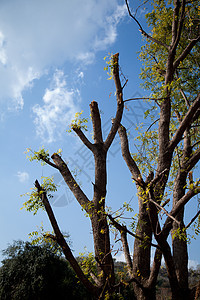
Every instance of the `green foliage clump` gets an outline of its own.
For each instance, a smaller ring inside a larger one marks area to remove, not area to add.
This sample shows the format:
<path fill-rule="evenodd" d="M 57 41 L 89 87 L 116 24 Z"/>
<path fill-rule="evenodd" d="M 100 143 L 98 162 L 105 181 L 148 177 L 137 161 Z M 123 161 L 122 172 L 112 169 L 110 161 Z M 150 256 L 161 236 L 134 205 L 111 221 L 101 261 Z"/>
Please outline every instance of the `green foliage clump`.
<path fill-rule="evenodd" d="M 25 154 L 27 154 L 26 158 L 27 158 L 31 161 L 35 160 L 38 161 L 36 162 L 41 161 L 42 166 L 43 165 L 45 165 L 45 161 L 44 160 L 50 161 L 49 151 L 44 149 L 43 145 L 38 151 L 34 151 L 30 148 L 27 148 L 26 152 L 25 150 Z"/>
<path fill-rule="evenodd" d="M 91 252 L 82 252 L 84 253 L 80 253 L 77 259 L 85 275 L 86 275 L 92 279 L 90 276 L 90 273 L 94 273 L 92 274 L 96 275 L 96 261 L 93 253 Z"/>
<path fill-rule="evenodd" d="M 106 63 L 107 65 L 108 66 L 104 67 L 105 72 L 106 70 L 109 77 L 108 80 L 114 79 L 113 78 L 113 73 L 114 67 L 117 63 L 117 62 L 116 58 L 118 54 L 113 55 L 112 53 L 109 53 L 107 57 L 106 55 L 104 58 L 105 61 L 106 59 Z"/>
<path fill-rule="evenodd" d="M 35 187 L 31 189 L 32 191 L 27 193 L 21 196 L 27 196 L 29 197 L 28 201 L 24 202 L 23 205 L 22 210 L 24 207 L 27 211 L 32 212 L 35 216 L 40 208 L 44 210 L 44 205 L 41 199 L 41 196 L 44 191 L 45 191 L 48 197 L 51 198 L 53 197 L 52 193 L 57 191 L 57 187 L 55 183 L 53 181 L 53 177 L 42 177 L 42 182 L 41 184 L 42 190 L 38 192 L 37 188 Z"/>
<path fill-rule="evenodd" d="M 73 271 L 66 260 L 57 256 L 49 249 L 48 245 L 38 246 L 34 246 L 27 242 L 18 241 L 10 245 L 7 249 L 3 251 L 3 255 L 6 257 L 2 262 L 2 266 L 0 269 L 0 299 L 5 300 L 16 300 L 21 299 L 25 300 L 58 299 L 86 299 L 84 300 L 91 299 L 89 294 L 85 290 L 83 286 L 79 283 Z"/>
<path fill-rule="evenodd" d="M 81 116 L 83 112 L 82 110 L 81 112 L 77 112 L 69 127 L 70 127 L 68 131 L 67 129 L 67 132 L 71 133 L 73 129 L 82 129 L 86 131 L 87 131 L 87 128 L 88 118 L 81 118 Z"/>

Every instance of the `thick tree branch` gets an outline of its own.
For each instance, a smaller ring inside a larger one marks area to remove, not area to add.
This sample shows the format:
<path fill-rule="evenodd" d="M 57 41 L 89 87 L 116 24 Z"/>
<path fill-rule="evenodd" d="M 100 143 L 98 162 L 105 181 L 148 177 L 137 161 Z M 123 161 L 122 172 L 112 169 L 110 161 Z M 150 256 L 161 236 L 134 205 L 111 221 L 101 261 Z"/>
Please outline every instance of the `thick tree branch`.
<path fill-rule="evenodd" d="M 184 60 L 191 51 L 193 47 L 197 44 L 200 39 L 200 36 L 199 36 L 195 39 L 191 40 L 189 44 L 187 46 L 175 61 L 173 64 L 173 69 L 176 70 L 180 63 L 180 62 Z"/>
<path fill-rule="evenodd" d="M 168 148 L 169 152 L 172 152 L 177 145 L 180 141 L 182 138 L 183 134 L 186 129 L 190 124 L 192 120 L 192 119 L 196 112 L 200 107 L 200 95 L 199 93 L 196 99 L 190 107 L 187 113 L 181 123 L 179 127 L 171 140 Z"/>
<path fill-rule="evenodd" d="M 132 157 L 130 153 L 129 147 L 127 134 L 126 132 L 126 128 L 120 124 L 120 125 L 118 129 L 118 133 L 120 138 L 122 155 L 132 175 L 133 178 L 137 183 L 139 178 L 140 179 L 142 180 L 141 174 L 137 165 Z"/>
<path fill-rule="evenodd" d="M 94 146 L 88 139 L 85 135 L 80 128 L 74 127 L 72 128 L 75 133 L 77 134 L 83 143 L 88 149 L 92 151 L 94 150 Z"/>
<path fill-rule="evenodd" d="M 166 267 L 171 288 L 173 297 L 173 299 L 179 299 L 179 287 L 177 290 L 178 284 L 178 282 L 176 274 L 175 269 L 173 258 L 171 252 L 171 250 L 166 238 L 161 234 L 161 230 L 160 225 L 158 218 L 157 209 L 155 205 L 150 201 L 148 203 L 148 212 L 154 236 L 163 254 L 165 261 Z M 152 187 L 149 190 L 149 199 L 151 199 L 155 202 L 154 196 Z"/>
<path fill-rule="evenodd" d="M 99 143 L 103 143 L 102 133 L 101 124 L 101 119 L 99 111 L 97 102 L 96 101 L 92 101 L 90 104 L 91 117 L 93 126 L 94 142 L 94 143 L 98 144 Z"/>
<path fill-rule="evenodd" d="M 172 35 L 171 48 L 175 47 L 175 43 L 177 39 L 178 24 L 179 18 L 180 2 L 180 0 L 175 0 L 174 3 L 173 15 L 172 30 Z"/>
<path fill-rule="evenodd" d="M 84 285 L 93 295 L 97 295 L 98 291 L 98 288 L 93 285 L 87 278 L 84 274 L 79 265 L 77 261 L 73 255 L 70 248 L 67 243 L 62 233 L 61 232 L 58 224 L 52 209 L 47 197 L 45 190 L 44 191 L 37 180 L 36 179 L 35 184 L 46 211 L 56 236 L 56 240 L 61 247 L 66 258 L 69 262 L 72 267 L 80 280 Z"/>
<path fill-rule="evenodd" d="M 189 172 L 197 163 L 200 159 L 200 146 L 193 154 L 189 160 L 187 160 L 187 161 L 184 165 L 184 166 L 187 170 Z"/>
<path fill-rule="evenodd" d="M 146 284 L 145 287 L 150 288 L 155 287 L 157 282 L 158 275 L 160 268 L 162 256 L 162 251 L 160 249 L 156 249 L 154 256 L 153 264 L 151 270 L 149 278 L 147 282 L 147 286 Z"/>
<path fill-rule="evenodd" d="M 199 193 L 200 193 L 200 187 L 198 186 L 200 182 L 199 181 L 195 184 L 194 188 L 188 191 L 176 204 L 173 208 L 170 213 L 171 216 L 176 216 L 179 211 L 187 204 L 192 197 Z M 166 221 L 167 223 L 167 220 Z"/>
<path fill-rule="evenodd" d="M 172 45 L 173 51 L 175 51 L 179 43 L 183 26 L 184 21 L 185 17 L 185 0 L 182 0 L 181 5 L 181 15 L 179 19 L 180 3 L 180 1 L 178 0 L 176 1 L 175 2 L 174 15 L 173 19 L 172 30 Z"/>
<path fill-rule="evenodd" d="M 85 209 L 87 213 L 90 213 L 92 208 L 93 207 L 89 204 L 91 203 L 78 184 L 72 175 L 67 165 L 58 154 L 54 153 L 52 156 L 52 158 L 54 162 L 58 168 L 66 183 L 70 189 L 81 206 Z"/>
<path fill-rule="evenodd" d="M 130 10 L 130 8 L 128 4 L 128 0 L 125 0 L 128 12 L 131 18 L 136 22 L 140 29 L 140 31 L 142 34 L 142 35 L 151 40 L 151 41 L 156 43 L 162 46 L 163 46 L 168 49 L 169 47 L 168 45 L 160 41 L 155 39 L 148 34 L 148 33 L 144 31 L 141 25 L 138 21 L 132 14 Z"/>
<path fill-rule="evenodd" d="M 156 178 L 153 178 L 150 182 L 148 187 L 154 187 L 157 182 L 161 179 L 167 174 L 168 174 L 169 170 L 167 168 L 165 169 L 161 172 L 154 177 Z"/>
<path fill-rule="evenodd" d="M 190 200 L 192 197 L 199 193 L 200 193 L 200 187 L 198 187 L 199 181 L 194 187 L 194 188 L 190 190 L 175 204 L 170 213 L 171 216 L 175 217 L 181 210 Z M 165 223 L 163 227 L 160 235 L 162 235 L 166 240 L 172 227 L 173 221 L 172 219 L 168 217 L 165 222 Z"/>
<path fill-rule="evenodd" d="M 115 84 L 116 89 L 117 105 L 117 111 L 115 117 L 112 122 L 112 126 L 110 131 L 105 142 L 104 143 L 104 147 L 106 151 L 108 150 L 114 139 L 121 121 L 123 113 L 124 105 L 123 98 L 123 94 L 120 80 L 119 73 L 119 64 L 118 62 L 119 56 L 118 52 L 117 54 L 113 55 L 113 76 Z"/>
<path fill-rule="evenodd" d="M 55 164 L 51 162 L 51 161 L 40 155 L 42 161 L 43 161 L 47 164 L 53 167 L 54 168 L 58 169 L 59 171 L 59 167 Z"/>

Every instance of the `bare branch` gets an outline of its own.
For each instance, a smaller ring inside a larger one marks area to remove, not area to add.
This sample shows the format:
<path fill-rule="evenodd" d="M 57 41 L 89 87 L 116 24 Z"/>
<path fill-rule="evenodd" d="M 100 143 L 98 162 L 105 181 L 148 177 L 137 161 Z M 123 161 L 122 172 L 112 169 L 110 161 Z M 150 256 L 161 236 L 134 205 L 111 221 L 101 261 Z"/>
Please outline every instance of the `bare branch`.
<path fill-rule="evenodd" d="M 129 1 L 125 0 L 127 7 L 128 12 L 131 18 L 136 22 L 139 27 L 142 34 L 143 35 L 147 38 L 156 43 L 160 45 L 165 47 L 165 48 L 169 49 L 169 46 L 166 44 L 160 41 L 155 39 L 148 34 L 146 34 L 148 33 L 144 31 L 141 25 L 138 21 L 132 14 L 129 7 L 128 2 Z"/>
<path fill-rule="evenodd" d="M 114 227 L 120 231 L 121 233 L 121 231 L 125 231 L 132 236 L 137 239 L 154 247 L 159 248 L 160 248 L 159 246 L 155 244 L 150 242 L 147 240 L 143 241 L 145 240 L 141 237 L 128 230 L 125 226 L 123 226 L 116 221 L 110 214 L 107 214 L 108 217 L 111 221 Z"/>
<path fill-rule="evenodd" d="M 132 157 L 130 153 L 128 141 L 126 130 L 126 128 L 120 124 L 119 128 L 118 129 L 118 133 L 120 137 L 121 145 L 122 155 L 131 173 L 134 180 L 139 184 L 139 181 L 145 185 L 138 167 L 136 163 Z"/>
<path fill-rule="evenodd" d="M 172 46 L 173 50 L 171 51 L 175 51 L 177 47 L 180 40 L 182 30 L 183 26 L 183 24 L 185 16 L 185 0 L 182 0 L 181 7 L 181 15 L 179 19 L 178 15 L 179 16 L 180 5 L 180 1 L 178 0 L 176 1 L 175 2 L 174 15 L 173 19 L 172 28 Z"/>
<path fill-rule="evenodd" d="M 147 129 L 146 132 L 148 132 L 154 124 L 160 120 L 160 118 L 156 119 Z"/>
<path fill-rule="evenodd" d="M 151 270 L 149 278 L 147 282 L 147 286 L 146 284 L 145 287 L 150 288 L 155 286 L 157 282 L 157 279 L 160 268 L 162 256 L 162 251 L 160 249 L 156 249 L 154 256 L 153 264 Z"/>
<path fill-rule="evenodd" d="M 75 133 L 76 133 L 84 144 L 89 150 L 93 151 L 94 147 L 94 146 L 88 139 L 85 135 L 80 128 L 74 127 L 72 128 Z"/>
<path fill-rule="evenodd" d="M 154 201 L 150 198 L 150 201 L 156 205 L 159 209 L 164 211 L 167 216 L 169 217 L 180 226 L 181 225 L 179 221 L 177 221 L 174 217 L 169 214 L 165 208 Z"/>
<path fill-rule="evenodd" d="M 135 97 L 137 98 L 132 98 L 124 100 L 124 104 L 126 102 L 140 100 L 152 100 L 156 101 L 161 100 L 165 100 L 166 98 L 167 97 L 158 98 L 144 97 Z M 157 102 L 156 103 L 159 105 Z"/>
<path fill-rule="evenodd" d="M 188 229 L 190 226 L 197 218 L 200 214 L 200 209 L 197 213 L 191 220 L 185 228 Z"/>
<path fill-rule="evenodd" d="M 179 17 L 178 19 L 180 7 L 180 0 L 175 0 L 174 3 L 173 15 L 172 28 L 172 35 L 171 48 L 175 48 L 172 50 L 175 50 L 176 46 L 177 35 L 178 25 Z"/>
<path fill-rule="evenodd" d="M 189 190 L 175 205 L 172 209 L 170 213 L 171 216 L 175 217 L 184 206 L 189 202 L 192 197 L 199 193 L 200 193 L 200 187 L 198 187 L 199 182 L 197 182 L 193 189 Z M 161 234 L 166 240 L 172 227 L 173 222 L 171 218 L 168 217 L 166 220 L 162 230 Z"/>
<path fill-rule="evenodd" d="M 131 278 L 133 274 L 133 266 L 130 254 L 127 238 L 127 235 L 126 226 L 122 226 L 125 227 L 125 230 L 122 230 L 120 231 L 121 235 L 121 239 L 124 253 L 125 257 L 125 258 L 127 265 L 129 276 Z"/>
<path fill-rule="evenodd" d="M 40 155 L 41 160 L 45 162 L 47 164 L 59 170 L 59 167 L 55 164 L 53 163 L 49 160 Z"/>
<path fill-rule="evenodd" d="M 106 151 L 108 150 L 113 141 L 115 137 L 122 118 L 123 110 L 124 109 L 123 94 L 120 80 L 119 73 L 119 64 L 118 62 L 119 56 L 118 52 L 117 54 L 113 55 L 113 76 L 115 83 L 116 90 L 117 104 L 117 111 L 114 119 L 113 120 L 111 129 L 109 133 L 105 142 L 104 143 L 104 147 Z"/>
<path fill-rule="evenodd" d="M 193 189 L 190 190 L 179 200 L 171 211 L 170 214 L 172 216 L 176 216 L 179 211 L 186 205 L 193 196 L 199 193 L 200 193 L 200 187 L 198 187 L 198 185 L 200 182 L 199 180 L 195 185 Z"/>
<path fill-rule="evenodd" d="M 184 99 L 187 106 L 189 109 L 190 105 L 189 100 L 188 100 L 186 95 L 182 89 L 180 87 L 180 92 L 183 98 Z"/>
<path fill-rule="evenodd" d="M 77 200 L 82 207 L 89 213 L 92 207 L 93 206 L 89 205 L 91 203 L 78 184 L 72 175 L 67 165 L 63 160 L 58 154 L 54 153 L 52 156 L 52 158 L 59 169 L 59 170 L 65 181 Z"/>
<path fill-rule="evenodd" d="M 101 124 L 101 119 L 99 111 L 97 102 L 96 101 L 92 101 L 90 104 L 91 117 L 92 119 L 93 129 L 94 139 L 94 143 L 103 143 L 102 133 Z"/>

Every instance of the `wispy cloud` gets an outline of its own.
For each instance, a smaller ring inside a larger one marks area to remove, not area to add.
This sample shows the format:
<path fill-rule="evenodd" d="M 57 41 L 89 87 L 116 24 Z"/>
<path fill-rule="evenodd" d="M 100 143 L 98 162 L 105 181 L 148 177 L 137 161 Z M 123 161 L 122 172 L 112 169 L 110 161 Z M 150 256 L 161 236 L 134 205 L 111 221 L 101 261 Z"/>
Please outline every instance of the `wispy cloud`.
<path fill-rule="evenodd" d="M 54 75 L 52 83 L 50 88 L 46 89 L 45 93 L 43 97 L 43 104 L 41 105 L 37 104 L 33 107 L 33 111 L 35 115 L 35 121 L 37 135 L 43 140 L 47 142 L 52 142 L 61 137 L 63 133 L 74 116 L 78 109 L 77 103 L 80 98 L 79 91 L 77 90 L 68 89 L 64 74 L 61 70 L 57 70 Z"/>
<path fill-rule="evenodd" d="M 26 172 L 24 172 L 18 171 L 17 175 L 18 179 L 21 183 L 27 182 L 29 179 L 29 174 Z"/>
<path fill-rule="evenodd" d="M 103 26 L 104 31 L 103 32 L 102 37 L 101 39 L 98 35 L 94 44 L 94 48 L 97 50 L 101 50 L 104 49 L 110 45 L 115 42 L 117 35 L 117 27 L 118 23 L 122 20 L 127 13 L 126 5 L 125 4 L 121 6 L 120 5 L 116 5 L 116 7 L 115 12 L 111 15 L 107 16 L 105 19 L 105 26 Z"/>
<path fill-rule="evenodd" d="M 119 0 L 106 1 L 108 0 L 86 0 L 88 1 L 76 0 L 70 1 L 62 0 L 58 1 L 54 0 L 36 0 L 32 1 L 20 0 L 15 0 L 11 1 L 0 1 L 0 79 L 1 85 L 0 102 L 7 100 L 7 103 L 13 103 L 9 106 L 16 109 L 23 107 L 23 98 L 22 93 L 26 88 L 30 87 L 34 79 L 40 78 L 51 65 L 57 66 L 61 65 L 66 61 L 74 61 L 81 60 L 85 63 L 89 63 L 94 59 L 95 51 L 101 50 L 114 42 L 117 35 L 116 27 L 119 21 L 124 15 L 125 8 L 117 4 Z"/>

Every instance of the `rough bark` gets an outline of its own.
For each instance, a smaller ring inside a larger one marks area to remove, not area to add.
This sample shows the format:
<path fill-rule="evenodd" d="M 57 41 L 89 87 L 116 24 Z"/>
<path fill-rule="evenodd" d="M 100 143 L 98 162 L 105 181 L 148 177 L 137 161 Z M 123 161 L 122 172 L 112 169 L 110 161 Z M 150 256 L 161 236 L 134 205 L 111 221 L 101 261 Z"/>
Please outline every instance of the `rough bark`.
<path fill-rule="evenodd" d="M 176 218 L 181 224 L 179 227 L 175 221 L 173 224 L 172 239 L 173 255 L 175 266 L 178 282 L 181 290 L 182 298 L 187 300 L 189 296 L 188 283 L 188 263 L 187 238 L 186 233 L 184 233 L 185 239 L 181 238 L 177 236 L 173 237 L 173 235 L 177 230 L 185 227 L 184 222 L 184 208 L 182 208 L 177 215 Z M 191 157 L 192 150 L 191 148 L 190 133 L 189 129 L 186 129 L 184 135 L 184 145 L 182 158 L 180 164 L 180 169 L 175 180 L 173 192 L 173 205 L 175 205 L 185 194 L 186 181 L 188 173 L 188 168 L 187 170 L 186 164 L 187 160 Z"/>

